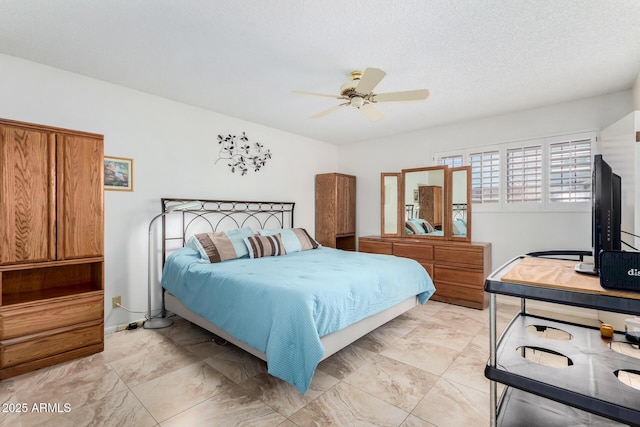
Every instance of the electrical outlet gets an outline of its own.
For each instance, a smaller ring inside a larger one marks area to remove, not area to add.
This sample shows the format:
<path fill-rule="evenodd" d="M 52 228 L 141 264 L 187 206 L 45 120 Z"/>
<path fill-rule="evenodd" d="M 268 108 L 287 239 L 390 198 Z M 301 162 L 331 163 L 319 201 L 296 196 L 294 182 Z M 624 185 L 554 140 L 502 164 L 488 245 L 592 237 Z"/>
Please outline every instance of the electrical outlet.
<path fill-rule="evenodd" d="M 112 308 L 120 308 L 119 304 L 121 304 L 121 296 L 115 296 L 117 297 L 113 297 L 112 302 Z"/>

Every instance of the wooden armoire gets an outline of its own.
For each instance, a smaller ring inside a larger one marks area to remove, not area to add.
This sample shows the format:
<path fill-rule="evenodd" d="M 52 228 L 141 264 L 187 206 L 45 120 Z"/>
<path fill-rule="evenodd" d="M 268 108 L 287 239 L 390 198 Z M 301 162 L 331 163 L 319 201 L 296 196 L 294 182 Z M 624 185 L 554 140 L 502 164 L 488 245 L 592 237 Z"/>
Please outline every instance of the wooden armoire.
<path fill-rule="evenodd" d="M 443 220 L 443 194 L 441 186 L 418 186 L 418 201 L 419 207 L 418 214 L 419 218 L 423 219 L 431 224 L 436 230 L 442 230 Z"/>
<path fill-rule="evenodd" d="M 315 239 L 324 246 L 347 250 L 355 250 L 356 246 L 356 176 L 335 173 L 316 174 L 315 191 Z"/>
<path fill-rule="evenodd" d="M 102 351 L 104 344 L 104 261 L 103 136 L 89 133 L 0 119 L 0 380 L 82 356 Z"/>

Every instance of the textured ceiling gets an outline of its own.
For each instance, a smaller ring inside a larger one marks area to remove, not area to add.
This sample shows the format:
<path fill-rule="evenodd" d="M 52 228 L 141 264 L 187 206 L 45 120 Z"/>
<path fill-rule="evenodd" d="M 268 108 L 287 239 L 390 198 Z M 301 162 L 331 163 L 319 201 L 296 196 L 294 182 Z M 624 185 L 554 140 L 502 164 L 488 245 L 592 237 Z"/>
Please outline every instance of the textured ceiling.
<path fill-rule="evenodd" d="M 438 125 L 536 107 L 628 89 L 640 71 L 640 1 L 636 0 L 404 0 L 392 1 L 214 0 L 0 0 L 0 52 L 139 90 L 264 125 L 336 144 L 367 140 Z M 376 89 L 378 93 L 428 88 L 432 95 L 424 102 L 378 104 L 385 118 L 373 123 L 353 108 L 345 108 L 320 120 L 308 118 L 341 102 L 335 99 L 294 95 L 292 89 L 338 95 L 340 85 L 348 81 L 348 72 L 369 67 L 383 68 L 388 74 Z"/>

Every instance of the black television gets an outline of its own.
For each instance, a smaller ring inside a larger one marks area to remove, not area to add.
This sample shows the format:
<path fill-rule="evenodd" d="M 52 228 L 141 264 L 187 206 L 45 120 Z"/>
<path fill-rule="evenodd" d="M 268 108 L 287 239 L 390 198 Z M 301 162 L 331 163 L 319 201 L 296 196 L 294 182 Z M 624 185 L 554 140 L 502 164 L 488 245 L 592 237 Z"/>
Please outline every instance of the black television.
<path fill-rule="evenodd" d="M 587 274 L 599 275 L 600 267 L 600 253 L 604 251 L 621 250 L 621 177 L 615 174 L 610 166 L 603 159 L 601 154 L 594 156 L 592 179 L 592 230 L 593 262 L 576 264 L 576 271 Z"/>

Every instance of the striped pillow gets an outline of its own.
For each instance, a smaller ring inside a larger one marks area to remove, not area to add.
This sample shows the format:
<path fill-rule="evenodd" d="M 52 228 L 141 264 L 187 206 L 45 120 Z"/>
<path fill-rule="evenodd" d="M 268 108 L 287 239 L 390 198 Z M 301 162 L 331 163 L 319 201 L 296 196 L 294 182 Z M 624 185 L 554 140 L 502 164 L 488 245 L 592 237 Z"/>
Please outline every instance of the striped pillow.
<path fill-rule="evenodd" d="M 264 236 L 280 234 L 282 242 L 287 253 L 299 252 L 300 251 L 315 249 L 320 246 L 318 242 L 314 240 L 304 228 L 291 228 L 289 229 L 275 229 L 259 230 L 258 233 Z"/>
<path fill-rule="evenodd" d="M 203 259 L 207 259 L 212 263 L 216 263 L 240 257 L 230 238 L 223 232 L 216 232 L 212 233 L 203 233 L 192 236 L 193 241 L 192 244 L 196 244 Z"/>
<path fill-rule="evenodd" d="M 250 258 L 257 258 L 269 256 L 275 256 L 284 255 L 287 253 L 282 242 L 280 234 L 277 234 L 269 236 L 264 236 L 256 234 L 255 236 L 247 237 L 244 240 L 249 252 Z"/>
<path fill-rule="evenodd" d="M 186 243 L 186 247 L 190 247 L 199 253 L 203 262 L 215 263 L 238 258 L 245 258 L 249 256 L 247 248 L 244 242 L 244 238 L 252 236 L 254 234 L 250 227 L 237 228 L 218 232 L 202 233 L 191 236 Z"/>

